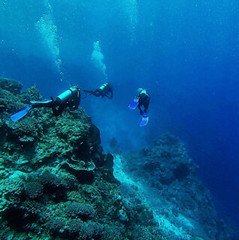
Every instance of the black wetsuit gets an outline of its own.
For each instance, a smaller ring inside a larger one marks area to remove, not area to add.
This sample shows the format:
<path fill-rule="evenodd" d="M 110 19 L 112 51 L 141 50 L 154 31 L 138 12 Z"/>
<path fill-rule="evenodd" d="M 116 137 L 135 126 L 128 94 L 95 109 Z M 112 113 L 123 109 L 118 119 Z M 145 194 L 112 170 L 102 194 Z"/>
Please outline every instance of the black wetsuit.
<path fill-rule="evenodd" d="M 73 87 L 68 90 L 57 96 L 55 100 L 52 97 L 51 100 L 43 101 L 31 101 L 31 104 L 32 108 L 47 107 L 52 109 L 54 115 L 57 116 L 61 115 L 65 108 L 68 107 L 72 110 L 73 110 L 77 109 L 80 103 L 80 89 L 76 87 Z"/>
<path fill-rule="evenodd" d="M 143 117 L 143 115 L 147 114 L 148 109 L 149 107 L 150 99 L 149 95 L 145 92 L 140 93 L 138 96 L 137 96 L 139 100 L 138 105 L 139 111 L 140 109 L 140 113 Z"/>

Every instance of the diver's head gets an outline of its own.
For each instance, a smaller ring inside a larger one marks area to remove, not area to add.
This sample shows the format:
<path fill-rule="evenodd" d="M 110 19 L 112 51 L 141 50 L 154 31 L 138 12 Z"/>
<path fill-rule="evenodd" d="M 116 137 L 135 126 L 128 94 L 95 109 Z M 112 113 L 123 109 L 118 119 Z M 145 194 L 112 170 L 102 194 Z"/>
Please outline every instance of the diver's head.
<path fill-rule="evenodd" d="M 140 88 L 137 89 L 137 94 L 139 94 L 146 89 Z"/>
<path fill-rule="evenodd" d="M 79 91 L 81 89 L 76 85 L 72 85 L 74 86 L 71 86 L 69 90 L 71 90 L 73 92 Z"/>
<path fill-rule="evenodd" d="M 139 88 L 138 87 L 137 92 L 139 95 L 142 90 L 143 92 L 143 88 Z"/>
<path fill-rule="evenodd" d="M 146 89 L 142 88 L 138 88 L 137 91 L 138 96 L 144 95 L 148 95 Z"/>

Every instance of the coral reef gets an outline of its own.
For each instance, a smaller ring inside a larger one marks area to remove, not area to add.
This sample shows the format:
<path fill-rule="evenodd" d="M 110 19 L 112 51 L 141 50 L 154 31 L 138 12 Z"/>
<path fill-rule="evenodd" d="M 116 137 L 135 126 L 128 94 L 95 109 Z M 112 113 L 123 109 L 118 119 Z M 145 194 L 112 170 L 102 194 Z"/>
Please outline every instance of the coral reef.
<path fill-rule="evenodd" d="M 121 194 L 119 183 L 113 176 L 113 155 L 104 153 L 100 144 L 100 133 L 97 127 L 92 124 L 91 120 L 85 113 L 83 109 L 72 111 L 66 109 L 60 117 L 54 117 L 50 109 L 33 109 L 26 117 L 15 123 L 9 121 L 9 116 L 19 109 L 28 104 L 30 100 L 37 100 L 41 97 L 35 86 L 21 93 L 21 84 L 15 81 L 6 79 L 0 79 L 0 123 L 1 137 L 0 142 L 1 146 L 0 151 L 0 216 L 0 239 L 78 239 L 90 240 L 95 239 L 107 240 L 136 239 L 158 240 L 163 239 L 154 220 L 152 213 L 140 200 L 134 203 L 130 203 L 124 200 Z"/>
<path fill-rule="evenodd" d="M 216 240 L 232 239 L 231 230 L 217 215 L 210 193 L 199 180 L 196 174 L 197 167 L 190 158 L 183 143 L 177 138 L 169 134 L 165 134 L 151 147 L 145 148 L 140 151 L 117 157 L 115 173 L 118 179 L 135 190 L 135 195 L 139 194 L 139 198 L 143 198 L 153 211 L 155 219 L 158 223 L 160 229 L 164 236 L 171 240 L 189 240 L 193 239 Z M 124 170 L 126 175 L 122 176 L 118 174 Z M 132 198 L 128 192 L 126 194 L 130 200 Z"/>
<path fill-rule="evenodd" d="M 50 109 L 32 109 L 27 116 L 15 123 L 10 121 L 9 116 L 16 111 L 30 103 L 30 100 L 38 100 L 42 98 L 36 87 L 31 87 L 22 93 L 22 85 L 16 81 L 7 79 L 0 79 L 0 129 L 1 133 L 0 146 L 0 239 L 8 239 L 19 240 L 34 239 L 124 240 L 191 240 L 195 239 L 212 240 L 232 239 L 229 230 L 222 220 L 218 219 L 210 194 L 197 178 L 196 173 L 197 167 L 189 157 L 185 147 L 180 140 L 170 135 L 165 135 L 155 142 L 154 146 L 145 148 L 140 151 L 125 155 L 113 155 L 104 153 L 101 144 L 99 130 L 81 108 L 75 111 L 65 110 L 61 116 L 54 117 Z"/>

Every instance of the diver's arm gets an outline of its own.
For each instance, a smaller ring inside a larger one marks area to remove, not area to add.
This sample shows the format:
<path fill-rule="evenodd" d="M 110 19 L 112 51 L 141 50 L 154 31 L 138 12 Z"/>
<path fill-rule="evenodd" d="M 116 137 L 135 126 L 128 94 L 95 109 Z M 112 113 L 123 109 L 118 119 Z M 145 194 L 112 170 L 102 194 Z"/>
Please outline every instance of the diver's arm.
<path fill-rule="evenodd" d="M 97 97 L 101 96 L 101 94 L 99 90 L 97 89 L 95 90 L 91 91 L 93 90 L 82 90 L 86 93 L 88 93 L 92 95 Z"/>
<path fill-rule="evenodd" d="M 113 91 L 112 90 L 108 93 L 111 93 L 109 95 L 109 99 L 112 99 L 113 97 Z"/>
<path fill-rule="evenodd" d="M 94 92 L 95 91 L 89 90 L 82 90 L 86 93 L 93 94 Z"/>
<path fill-rule="evenodd" d="M 114 98 L 113 97 L 113 92 L 111 91 L 107 93 L 103 96 L 105 96 L 110 99 Z"/>
<path fill-rule="evenodd" d="M 148 112 L 149 105 L 150 101 L 150 97 L 148 96 L 147 100 L 144 106 L 144 112 Z"/>
<path fill-rule="evenodd" d="M 95 92 L 94 90 L 92 94 L 97 97 L 102 97 L 105 95 L 102 95 L 102 91 L 100 89 L 96 89 Z"/>
<path fill-rule="evenodd" d="M 69 106 L 70 110 L 74 110 L 78 109 L 78 108 L 80 104 L 80 98 L 74 100 L 70 103 L 72 104 L 69 104 Z"/>

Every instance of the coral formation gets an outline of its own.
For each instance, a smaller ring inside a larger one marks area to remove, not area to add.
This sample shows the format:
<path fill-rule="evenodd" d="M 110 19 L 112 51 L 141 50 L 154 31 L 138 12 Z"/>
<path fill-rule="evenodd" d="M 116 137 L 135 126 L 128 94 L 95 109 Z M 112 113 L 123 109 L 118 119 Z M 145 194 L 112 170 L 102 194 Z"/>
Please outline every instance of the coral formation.
<path fill-rule="evenodd" d="M 190 158 L 183 143 L 177 138 L 168 134 L 164 134 L 159 140 L 155 142 L 153 146 L 131 154 L 128 154 L 123 157 L 117 157 L 121 160 L 117 167 L 124 170 L 127 174 L 128 179 L 121 176 L 119 178 L 132 186 L 136 189 L 135 194 L 139 194 L 140 199 L 144 198 L 153 211 L 155 219 L 158 223 L 163 235 L 172 240 L 202 239 L 207 240 L 231 239 L 231 229 L 224 224 L 224 228 L 218 227 L 218 222 L 222 221 L 217 215 L 210 193 L 199 180 L 196 174 L 197 167 Z"/>
<path fill-rule="evenodd" d="M 187 154 L 186 149 L 180 140 L 170 135 L 165 135 L 155 142 L 154 146 L 145 148 L 139 152 L 128 154 L 124 156 L 118 155 L 105 154 L 100 144 L 100 131 L 91 121 L 82 108 L 73 111 L 67 110 L 60 116 L 54 117 L 50 109 L 33 109 L 26 117 L 15 123 L 10 121 L 9 116 L 16 111 L 30 103 L 30 100 L 38 100 L 42 98 L 36 87 L 32 87 L 22 92 L 22 85 L 16 81 L 7 79 L 0 79 L 0 127 L 1 135 L 0 142 L 1 146 L 0 151 L 0 239 L 37 239 L 128 240 L 185 240 L 189 239 L 218 240 L 231 239 L 229 231 L 224 223 L 218 218 L 209 193 L 196 177 L 196 166 Z"/>
<path fill-rule="evenodd" d="M 66 109 L 60 117 L 54 117 L 50 109 L 34 109 L 25 117 L 19 121 L 14 123 L 9 120 L 9 116 L 19 109 L 28 104 L 30 100 L 37 100 L 41 97 L 35 86 L 21 93 L 21 85 L 15 81 L 0 78 L 0 108 L 1 112 L 0 123 L 1 137 L 0 142 L 1 146 L 0 153 L 0 212 L 1 218 L 0 239 L 83 239 L 87 240 L 98 239 L 104 240 L 139 239 L 162 239 L 155 222 L 151 211 L 140 201 L 134 204 L 126 202 L 122 197 L 118 182 L 113 175 L 113 155 L 104 153 L 100 144 L 100 133 L 98 128 L 92 124 L 91 120 L 85 113 L 83 109 L 72 111 Z"/>

